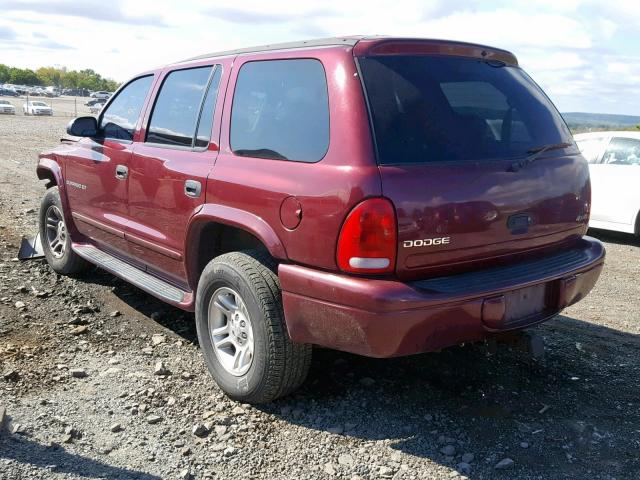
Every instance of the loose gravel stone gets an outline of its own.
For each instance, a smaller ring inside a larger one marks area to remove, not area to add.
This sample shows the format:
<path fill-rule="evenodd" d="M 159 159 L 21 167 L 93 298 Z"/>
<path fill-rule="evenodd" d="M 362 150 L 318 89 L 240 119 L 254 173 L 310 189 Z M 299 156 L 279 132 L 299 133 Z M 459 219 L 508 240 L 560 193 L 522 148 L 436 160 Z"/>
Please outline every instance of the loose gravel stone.
<path fill-rule="evenodd" d="M 69 370 L 71 377 L 76 378 L 84 378 L 88 376 L 87 372 L 82 368 L 74 368 Z"/>
<path fill-rule="evenodd" d="M 158 361 L 155 365 L 154 370 L 154 375 L 159 376 L 165 376 L 170 374 L 170 372 L 162 361 Z"/>
<path fill-rule="evenodd" d="M 114 433 L 121 432 L 123 429 L 122 425 L 118 423 L 117 423 L 110 425 L 110 431 Z"/>
<path fill-rule="evenodd" d="M 360 379 L 359 383 L 364 386 L 366 387 L 370 387 L 374 385 L 375 384 L 375 380 L 372 378 L 368 377 L 364 377 Z"/>
<path fill-rule="evenodd" d="M 157 415 L 152 415 L 154 414 L 150 415 L 146 418 L 147 423 L 151 424 L 151 425 L 159 423 L 162 421 L 162 417 Z"/>
<path fill-rule="evenodd" d="M 511 458 L 504 458 L 497 463 L 494 468 L 500 470 L 509 469 L 513 467 L 515 463 Z"/>
<path fill-rule="evenodd" d="M 209 433 L 209 428 L 203 424 L 196 424 L 192 429 L 192 434 L 196 436 L 201 438 L 206 437 Z"/>
<path fill-rule="evenodd" d="M 461 461 L 465 463 L 471 463 L 474 461 L 475 455 L 472 453 L 464 453 L 461 458 Z"/>
<path fill-rule="evenodd" d="M 456 450 L 455 446 L 451 445 L 446 445 L 440 449 L 441 453 L 447 456 L 451 456 L 455 455 L 456 451 Z"/>
<path fill-rule="evenodd" d="M 89 327 L 85 325 L 79 325 L 71 330 L 70 333 L 75 336 L 77 336 L 82 335 L 88 333 L 89 329 Z"/>
<path fill-rule="evenodd" d="M 4 373 L 3 374 L 3 379 L 6 381 L 14 382 L 19 380 L 20 376 L 18 372 L 14 370 L 10 370 Z"/>

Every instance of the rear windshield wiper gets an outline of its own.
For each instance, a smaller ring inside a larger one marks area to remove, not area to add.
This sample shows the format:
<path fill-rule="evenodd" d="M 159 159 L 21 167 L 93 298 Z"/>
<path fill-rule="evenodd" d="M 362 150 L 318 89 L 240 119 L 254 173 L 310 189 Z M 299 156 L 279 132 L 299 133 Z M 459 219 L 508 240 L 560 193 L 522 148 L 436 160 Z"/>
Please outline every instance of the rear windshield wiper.
<path fill-rule="evenodd" d="M 522 159 L 512 163 L 510 167 L 510 171 L 515 172 L 534 162 L 536 160 L 544 153 L 548 151 L 558 149 L 570 147 L 572 144 L 568 142 L 561 143 L 549 144 L 530 149 L 526 152 L 531 154 Z"/>

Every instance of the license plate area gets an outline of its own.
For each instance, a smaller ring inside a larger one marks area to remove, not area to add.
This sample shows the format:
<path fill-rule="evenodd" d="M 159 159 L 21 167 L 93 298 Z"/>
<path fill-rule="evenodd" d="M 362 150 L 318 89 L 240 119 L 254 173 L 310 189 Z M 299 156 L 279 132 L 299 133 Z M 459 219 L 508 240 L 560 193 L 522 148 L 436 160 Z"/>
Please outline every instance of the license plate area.
<path fill-rule="evenodd" d="M 552 304 L 551 291 L 549 284 L 545 283 L 505 293 L 505 306 L 504 327 L 511 327 L 516 326 L 519 324 L 526 324 L 530 323 L 550 310 Z"/>

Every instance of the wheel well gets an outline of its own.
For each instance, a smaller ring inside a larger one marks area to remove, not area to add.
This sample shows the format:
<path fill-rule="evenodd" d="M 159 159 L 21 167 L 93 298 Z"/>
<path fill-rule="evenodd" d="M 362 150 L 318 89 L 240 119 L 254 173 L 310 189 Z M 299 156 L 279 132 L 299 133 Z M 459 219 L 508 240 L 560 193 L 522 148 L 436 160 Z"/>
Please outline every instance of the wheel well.
<path fill-rule="evenodd" d="M 56 179 L 54 175 L 50 170 L 44 169 L 38 169 L 37 174 L 39 180 L 46 180 L 46 184 L 45 185 L 46 189 L 48 189 L 57 185 Z"/>
<path fill-rule="evenodd" d="M 639 210 L 636 216 L 635 229 L 635 235 L 639 235 L 640 237 L 640 212 Z"/>
<path fill-rule="evenodd" d="M 252 249 L 268 251 L 267 247 L 255 236 L 248 232 L 239 228 L 215 222 L 204 224 L 192 245 L 197 246 L 197 254 L 193 257 L 195 261 L 192 265 L 192 270 L 191 279 L 195 285 L 206 265 L 214 258 L 225 253 L 236 251 Z"/>

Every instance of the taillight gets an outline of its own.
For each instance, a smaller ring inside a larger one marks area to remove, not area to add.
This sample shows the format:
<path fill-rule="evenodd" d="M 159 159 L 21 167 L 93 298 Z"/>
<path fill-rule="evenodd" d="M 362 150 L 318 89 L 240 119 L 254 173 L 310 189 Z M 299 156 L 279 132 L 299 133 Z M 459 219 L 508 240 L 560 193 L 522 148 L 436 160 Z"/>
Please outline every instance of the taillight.
<path fill-rule="evenodd" d="M 337 254 L 337 262 L 340 269 L 346 272 L 359 273 L 386 273 L 393 272 L 395 268 L 397 241 L 397 229 L 395 212 L 393 206 L 389 200 L 382 198 L 373 198 L 362 201 L 350 212 L 343 225 L 338 239 Z"/>

